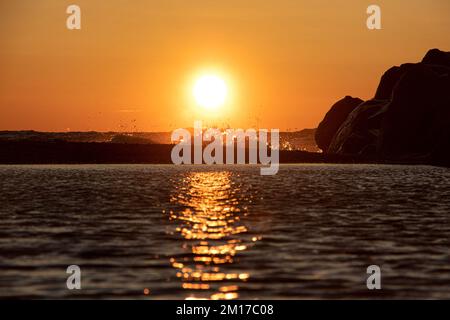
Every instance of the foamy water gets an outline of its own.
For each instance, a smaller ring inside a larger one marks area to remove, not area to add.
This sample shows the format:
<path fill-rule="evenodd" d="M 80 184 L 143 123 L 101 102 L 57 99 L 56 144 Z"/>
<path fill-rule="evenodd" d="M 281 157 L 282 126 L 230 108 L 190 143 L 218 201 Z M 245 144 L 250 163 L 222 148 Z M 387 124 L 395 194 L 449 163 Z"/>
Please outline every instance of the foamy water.
<path fill-rule="evenodd" d="M 248 166 L 220 166 L 120 165 L 40 166 L 0 166 L 0 297 L 60 298 L 130 298 L 173 299 L 197 298 L 218 299 L 375 298 L 450 298 L 450 170 L 443 168 L 419 166 L 342 165 L 282 165 L 277 176 L 259 176 L 259 168 Z M 380 265 L 382 272 L 382 291 L 369 291 L 366 286 L 366 267 L 373 264 Z M 66 290 L 66 267 L 73 264 L 80 265 L 82 272 L 82 291 Z"/>

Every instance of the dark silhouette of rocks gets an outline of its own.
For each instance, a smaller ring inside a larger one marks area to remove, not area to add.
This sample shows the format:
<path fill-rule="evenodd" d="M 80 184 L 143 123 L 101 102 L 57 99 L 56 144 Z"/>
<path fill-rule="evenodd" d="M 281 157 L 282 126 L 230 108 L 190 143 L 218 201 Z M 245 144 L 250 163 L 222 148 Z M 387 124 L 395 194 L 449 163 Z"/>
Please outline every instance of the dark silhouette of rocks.
<path fill-rule="evenodd" d="M 445 76 L 445 71 L 439 72 L 435 69 L 423 64 L 417 64 L 401 78 L 394 91 L 393 96 L 382 122 L 379 143 L 379 152 L 383 157 L 394 158 L 405 156 L 426 156 L 436 148 L 444 132 L 450 125 L 450 78 L 448 72 Z"/>
<path fill-rule="evenodd" d="M 429 51 L 420 63 L 409 63 L 389 69 L 382 77 L 374 98 L 358 105 L 350 112 L 336 130 L 336 122 L 329 121 L 329 115 L 336 108 L 334 104 L 321 123 L 321 132 L 334 133 L 328 146 L 322 137 L 316 135 L 316 143 L 328 154 L 353 156 L 365 159 L 376 159 L 380 161 L 388 161 L 412 163 L 432 163 L 450 165 L 450 52 L 444 52 L 437 49 Z"/>
<path fill-rule="evenodd" d="M 384 101 L 374 100 L 369 100 L 359 105 L 344 121 L 337 131 L 333 138 L 327 153 L 336 154 L 347 154 L 368 155 L 372 154 L 376 148 L 376 141 L 380 124 L 380 109 L 384 106 Z"/>
<path fill-rule="evenodd" d="M 317 128 L 315 135 L 316 142 L 319 148 L 323 150 L 323 151 L 327 151 L 330 144 L 334 136 L 343 123 L 347 118 L 350 113 L 359 105 L 363 102 L 363 100 L 349 96 L 347 96 L 337 102 L 333 105 Z"/>
<path fill-rule="evenodd" d="M 375 95 L 374 99 L 381 100 L 391 100 L 394 87 L 400 79 L 414 64 L 409 63 L 399 66 L 395 66 L 391 68 L 385 72 L 381 79 Z"/>
<path fill-rule="evenodd" d="M 441 51 L 438 49 L 430 49 L 425 56 L 422 61 L 423 64 L 436 65 L 450 67 L 450 52 L 445 52 Z"/>

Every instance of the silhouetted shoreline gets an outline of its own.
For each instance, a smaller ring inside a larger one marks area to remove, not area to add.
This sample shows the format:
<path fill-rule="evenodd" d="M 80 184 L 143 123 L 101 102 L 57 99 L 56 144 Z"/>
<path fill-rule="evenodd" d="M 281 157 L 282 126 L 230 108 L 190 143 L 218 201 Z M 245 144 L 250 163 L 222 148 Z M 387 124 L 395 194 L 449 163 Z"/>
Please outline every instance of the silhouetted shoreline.
<path fill-rule="evenodd" d="M 26 141 L 23 140 L 19 141 L 0 141 L 0 164 L 172 164 L 171 157 L 171 151 L 174 145 L 166 144 L 140 144 L 118 143 L 76 142 L 54 141 L 46 142 Z M 351 156 L 338 155 L 301 151 L 296 151 L 280 150 L 280 163 L 378 163 L 383 164 L 387 163 L 398 164 L 429 164 L 425 159 L 420 159 L 400 161 L 379 161 L 375 159 Z"/>

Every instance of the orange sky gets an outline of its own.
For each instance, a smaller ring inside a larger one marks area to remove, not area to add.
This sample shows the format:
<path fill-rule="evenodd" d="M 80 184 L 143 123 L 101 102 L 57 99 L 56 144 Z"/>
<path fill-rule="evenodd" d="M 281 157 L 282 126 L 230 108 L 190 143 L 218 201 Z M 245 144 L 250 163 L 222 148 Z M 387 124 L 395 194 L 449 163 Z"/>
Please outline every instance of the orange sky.
<path fill-rule="evenodd" d="M 316 127 L 332 103 L 348 94 L 366 99 L 372 97 L 382 73 L 392 65 L 420 60 L 429 48 L 436 47 L 450 51 L 450 1 L 446 0 L 366 0 L 213 0 L 107 0 L 2 0 L 0 4 L 0 130 L 15 130 L 30 129 L 44 131 L 86 130 L 113 131 L 136 129 L 140 131 L 163 131 L 181 127 L 192 127 L 194 120 L 208 119 L 193 103 L 191 91 L 195 77 L 205 70 L 212 70 L 225 78 L 229 86 L 230 96 L 221 114 L 210 121 L 220 125 L 226 123 L 234 127 L 254 127 L 258 121 L 260 127 L 287 129 Z M 74 2 L 82 8 L 82 31 L 66 30 L 66 7 Z M 382 30 L 370 31 L 366 28 L 366 7 L 376 3 L 382 7 Z"/>

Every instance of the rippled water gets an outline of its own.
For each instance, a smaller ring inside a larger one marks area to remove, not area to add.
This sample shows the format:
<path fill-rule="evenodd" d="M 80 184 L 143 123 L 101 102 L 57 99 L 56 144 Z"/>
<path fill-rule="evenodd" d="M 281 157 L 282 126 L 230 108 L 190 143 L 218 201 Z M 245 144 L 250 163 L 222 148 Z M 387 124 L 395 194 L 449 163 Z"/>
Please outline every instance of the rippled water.
<path fill-rule="evenodd" d="M 276 176 L 259 176 L 259 168 L 246 166 L 178 167 L 166 165 L 18 166 L 0 166 L 0 297 L 57 298 L 143 298 L 166 299 L 205 298 L 211 299 L 352 298 L 450 298 L 450 170 L 443 168 L 419 166 L 337 165 L 284 165 Z M 66 267 L 73 264 L 80 265 L 82 272 L 82 291 L 66 290 Z M 382 273 L 382 291 L 369 291 L 366 286 L 366 268 L 373 264 L 380 265 Z"/>

